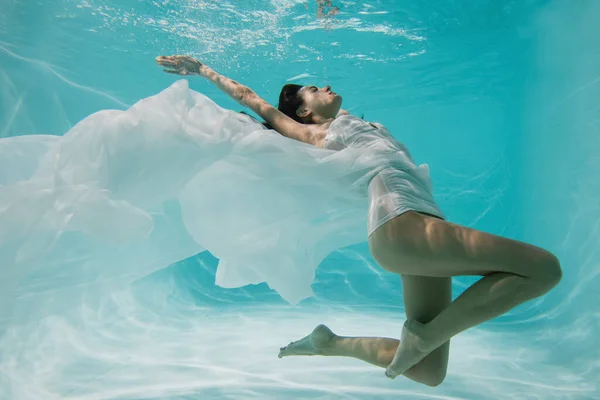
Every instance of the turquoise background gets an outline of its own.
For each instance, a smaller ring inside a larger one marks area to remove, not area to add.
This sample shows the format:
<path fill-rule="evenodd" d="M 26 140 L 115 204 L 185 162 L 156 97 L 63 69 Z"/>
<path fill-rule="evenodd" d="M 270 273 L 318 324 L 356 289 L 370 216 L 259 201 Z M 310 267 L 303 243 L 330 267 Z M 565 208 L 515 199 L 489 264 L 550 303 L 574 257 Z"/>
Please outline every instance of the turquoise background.
<path fill-rule="evenodd" d="M 452 222 L 546 247 L 559 256 L 565 272 L 562 282 L 552 292 L 460 336 L 452 349 L 448 379 L 435 390 L 401 379 L 388 382 L 378 368 L 347 359 L 276 360 L 277 347 L 305 335 L 314 322 L 323 321 L 339 334 L 398 336 L 404 318 L 399 278 L 376 266 L 365 243 L 334 252 L 320 266 L 313 286 L 316 296 L 292 308 L 264 284 L 237 289 L 223 289 L 213 285 L 217 260 L 206 252 L 156 273 L 135 284 L 130 294 L 154 305 L 161 319 L 184 310 L 199 318 L 215 313 L 235 327 L 239 317 L 278 327 L 272 334 L 273 364 L 253 364 L 254 377 L 224 382 L 214 379 L 199 387 L 147 386 L 143 377 L 119 382 L 94 378 L 102 388 L 114 386 L 113 394 L 98 398 L 350 398 L 369 399 L 406 398 L 525 399 L 600 399 L 600 300 L 600 155 L 600 2 L 592 0 L 411 1 L 397 0 L 333 1 L 341 13 L 318 19 L 316 3 L 290 0 L 208 1 L 59 0 L 51 2 L 4 0 L 0 3 L 0 137 L 42 133 L 61 135 L 87 115 L 103 109 L 122 109 L 169 86 L 175 78 L 162 72 L 154 62 L 154 56 L 180 53 L 195 56 L 217 71 L 248 86 L 273 104 L 285 83 L 329 85 L 344 97 L 344 107 L 368 120 L 382 122 L 408 147 L 418 163 L 429 163 L 438 203 Z M 241 107 L 200 77 L 190 78 L 190 86 L 225 107 L 241 111 Z M 84 384 L 79 392 L 54 383 L 48 398 L 82 398 L 98 391 Z M 15 398 L 19 383 L 0 381 L 2 398 Z M 203 345 L 221 349 L 232 345 L 208 332 Z M 455 297 L 477 278 L 459 278 L 454 281 Z M 275 370 L 297 371 L 282 381 L 272 379 Z M 218 366 L 227 352 L 216 352 L 209 362 Z M 133 327 L 128 340 L 138 340 Z M 273 384 L 254 385 L 261 378 Z M 81 361 L 71 359 L 70 369 Z"/>

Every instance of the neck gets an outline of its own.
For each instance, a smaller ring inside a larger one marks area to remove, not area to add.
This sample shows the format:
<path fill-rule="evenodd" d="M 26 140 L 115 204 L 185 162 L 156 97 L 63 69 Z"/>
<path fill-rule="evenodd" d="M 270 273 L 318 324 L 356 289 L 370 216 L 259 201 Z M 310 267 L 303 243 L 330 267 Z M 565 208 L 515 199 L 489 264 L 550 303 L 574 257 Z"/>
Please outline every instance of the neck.
<path fill-rule="evenodd" d="M 346 110 L 340 109 L 336 116 L 334 117 L 326 117 L 318 115 L 313 115 L 312 118 L 312 123 L 317 124 L 323 124 L 328 123 L 334 120 L 334 119 L 343 115 L 347 115 L 350 113 Z"/>
<path fill-rule="evenodd" d="M 335 118 L 328 117 L 316 116 L 316 115 L 312 117 L 312 123 L 315 124 L 324 124 L 332 121 Z"/>

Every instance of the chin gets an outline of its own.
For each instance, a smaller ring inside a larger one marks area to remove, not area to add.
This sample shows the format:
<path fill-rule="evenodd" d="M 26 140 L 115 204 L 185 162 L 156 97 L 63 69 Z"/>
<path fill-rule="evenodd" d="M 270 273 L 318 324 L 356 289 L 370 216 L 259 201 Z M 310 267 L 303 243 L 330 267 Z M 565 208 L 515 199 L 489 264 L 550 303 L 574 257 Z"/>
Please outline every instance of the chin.
<path fill-rule="evenodd" d="M 342 103 L 343 99 L 342 96 L 336 94 L 335 96 L 334 94 L 333 105 L 334 103 L 337 107 L 341 108 Z"/>

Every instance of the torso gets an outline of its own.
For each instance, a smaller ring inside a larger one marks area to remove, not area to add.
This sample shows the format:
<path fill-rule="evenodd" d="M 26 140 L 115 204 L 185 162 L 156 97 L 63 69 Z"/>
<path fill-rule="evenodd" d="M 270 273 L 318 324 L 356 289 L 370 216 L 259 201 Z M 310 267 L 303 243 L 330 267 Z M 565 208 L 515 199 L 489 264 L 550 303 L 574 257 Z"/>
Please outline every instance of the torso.
<path fill-rule="evenodd" d="M 328 126 L 322 125 L 323 131 L 316 141 L 318 146 L 333 150 L 341 150 L 345 148 L 362 148 L 378 152 L 393 153 L 404 153 L 410 157 L 408 150 L 403 144 L 396 140 L 386 127 L 378 123 L 370 123 L 356 116 L 350 115 L 343 115 L 330 122 Z"/>
<path fill-rule="evenodd" d="M 370 235 L 380 227 L 409 211 L 428 214 L 443 219 L 444 215 L 434 201 L 428 168 L 426 165 L 416 166 L 407 148 L 400 142 L 394 138 L 387 128 L 380 124 L 370 123 L 352 115 L 345 115 L 335 119 L 329 126 L 323 142 L 323 147 L 327 149 L 342 151 L 347 148 L 354 154 L 358 153 L 361 160 L 357 165 L 370 166 L 369 171 L 365 173 L 357 187 L 362 188 L 366 183 L 369 200 L 369 210 L 367 218 L 367 228 Z"/>

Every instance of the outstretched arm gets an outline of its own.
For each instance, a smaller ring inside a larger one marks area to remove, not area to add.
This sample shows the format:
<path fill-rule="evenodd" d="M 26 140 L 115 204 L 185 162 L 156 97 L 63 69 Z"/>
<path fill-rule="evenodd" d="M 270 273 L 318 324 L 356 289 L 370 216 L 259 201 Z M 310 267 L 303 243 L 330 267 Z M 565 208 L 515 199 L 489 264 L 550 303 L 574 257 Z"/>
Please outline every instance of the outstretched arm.
<path fill-rule="evenodd" d="M 218 73 L 199 61 L 191 57 L 187 56 L 176 55 L 174 56 L 160 56 L 156 58 L 156 62 L 162 66 L 167 68 L 164 72 L 181 75 L 198 75 L 202 76 L 216 84 L 220 89 L 239 103 L 251 109 L 266 121 L 280 134 L 287 137 L 312 144 L 316 144 L 316 139 L 309 127 L 290 118 L 271 105 L 259 96 L 248 87 L 241 84 Z"/>

